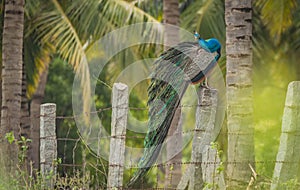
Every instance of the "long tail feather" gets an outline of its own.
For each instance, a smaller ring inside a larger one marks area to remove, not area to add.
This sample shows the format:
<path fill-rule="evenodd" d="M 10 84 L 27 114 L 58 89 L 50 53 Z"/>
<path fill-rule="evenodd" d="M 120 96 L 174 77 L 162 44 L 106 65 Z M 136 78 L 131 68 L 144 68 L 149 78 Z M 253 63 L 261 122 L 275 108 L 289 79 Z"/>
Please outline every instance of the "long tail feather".
<path fill-rule="evenodd" d="M 186 90 L 187 86 L 188 88 L 188 83 L 185 83 L 184 87 L 182 88 L 180 93 L 179 94 L 173 89 L 170 93 L 175 97 L 171 97 L 168 99 L 172 99 L 167 105 L 162 112 L 165 112 L 165 118 L 161 119 L 162 123 L 158 122 L 159 118 L 151 120 L 156 121 L 158 125 L 157 128 L 151 131 L 148 131 L 145 141 L 145 147 L 144 151 L 143 156 L 140 160 L 138 166 L 139 167 L 130 181 L 127 185 L 128 187 L 132 187 L 136 184 L 141 182 L 140 180 L 144 177 L 145 177 L 150 168 L 151 168 L 156 161 L 157 158 L 163 145 L 164 140 L 165 140 L 169 130 L 172 121 L 174 116 L 177 109 L 180 104 L 180 100 Z M 149 124 L 150 125 L 154 125 L 150 119 Z M 161 115 L 157 116 L 161 118 Z M 153 106 L 156 107 L 158 106 Z M 163 113 L 158 113 L 161 114 Z"/>
<path fill-rule="evenodd" d="M 205 71 L 211 69 L 213 61 L 215 61 L 214 55 L 210 52 L 208 52 L 199 46 L 198 43 L 188 42 L 184 42 L 164 52 L 154 64 L 155 66 L 155 70 L 152 74 L 151 84 L 148 89 L 148 96 L 149 116 L 148 131 L 144 143 L 144 153 L 138 164 L 138 169 L 127 185 L 128 187 L 132 187 L 141 182 L 141 179 L 146 176 L 147 173 L 156 161 L 168 132 L 176 110 L 180 104 L 181 99 L 190 82 L 196 82 L 202 79 L 207 72 Z"/>

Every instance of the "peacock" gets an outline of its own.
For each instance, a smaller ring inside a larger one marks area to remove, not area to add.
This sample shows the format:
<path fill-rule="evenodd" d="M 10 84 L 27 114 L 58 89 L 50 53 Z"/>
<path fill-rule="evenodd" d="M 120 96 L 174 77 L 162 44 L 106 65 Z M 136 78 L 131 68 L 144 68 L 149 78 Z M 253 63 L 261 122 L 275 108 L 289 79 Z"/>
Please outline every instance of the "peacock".
<path fill-rule="evenodd" d="M 196 42 L 183 42 L 163 52 L 154 64 L 154 71 L 151 75 L 151 83 L 148 89 L 148 97 L 149 115 L 148 130 L 144 142 L 144 153 L 138 164 L 138 169 L 133 176 L 127 185 L 128 187 L 132 187 L 144 177 L 155 162 L 158 156 L 169 129 L 176 110 L 180 104 L 180 101 L 189 84 L 196 84 L 201 82 L 207 77 L 205 77 L 215 66 L 221 55 L 221 44 L 217 39 L 213 38 L 205 40 L 201 38 L 199 34 L 196 31 L 194 35 Z"/>

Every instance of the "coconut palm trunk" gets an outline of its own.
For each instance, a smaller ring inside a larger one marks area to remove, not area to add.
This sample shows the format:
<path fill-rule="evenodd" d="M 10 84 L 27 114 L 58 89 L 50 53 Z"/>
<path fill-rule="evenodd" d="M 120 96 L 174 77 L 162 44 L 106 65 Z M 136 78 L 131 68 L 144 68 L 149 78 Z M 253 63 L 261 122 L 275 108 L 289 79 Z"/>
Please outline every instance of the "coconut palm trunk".
<path fill-rule="evenodd" d="M 24 0 L 5 0 L 4 26 L 3 29 L 2 58 L 2 102 L 1 113 L 0 144 L 1 158 L 4 159 L 7 172 L 13 172 L 18 162 L 18 148 L 16 144 L 9 144 L 5 137 L 8 132 L 14 132 L 16 139 L 21 132 L 20 128 L 21 106 L 22 82 L 22 73 L 23 51 L 23 41 L 24 19 Z"/>
<path fill-rule="evenodd" d="M 29 105 L 29 101 L 26 95 L 27 84 L 26 77 L 25 69 L 25 65 L 23 63 L 22 81 L 22 86 L 21 103 L 21 115 L 20 124 L 22 131 L 21 135 L 27 138 L 30 138 L 30 120 Z"/>
<path fill-rule="evenodd" d="M 181 152 L 174 156 L 174 151 L 181 150 L 182 142 L 182 135 L 181 137 L 182 128 L 180 120 L 181 116 L 181 110 L 179 106 L 175 114 L 169 131 L 168 136 L 176 136 L 175 141 L 167 143 L 166 151 L 167 153 L 167 161 L 168 159 L 167 165 L 165 168 L 165 188 L 176 188 L 179 181 L 181 177 L 181 165 L 175 163 L 180 163 L 182 158 Z M 180 13 L 179 12 L 179 0 L 163 0 L 163 13 L 164 23 L 172 25 L 179 26 Z M 165 26 L 164 42 L 165 46 L 165 50 L 169 48 L 169 46 L 175 45 L 175 44 L 179 43 L 179 30 Z"/>
<path fill-rule="evenodd" d="M 251 1 L 229 0 L 225 0 L 225 11 L 226 33 L 226 45 L 227 71 L 226 75 L 227 101 L 227 114 L 228 120 L 227 124 L 228 128 L 228 155 L 227 176 L 230 189 L 234 189 L 245 188 L 250 180 L 251 174 L 250 163 L 254 168 L 254 148 L 253 135 L 254 131 L 252 119 L 253 115 L 252 94 L 252 41 L 252 6 Z"/>

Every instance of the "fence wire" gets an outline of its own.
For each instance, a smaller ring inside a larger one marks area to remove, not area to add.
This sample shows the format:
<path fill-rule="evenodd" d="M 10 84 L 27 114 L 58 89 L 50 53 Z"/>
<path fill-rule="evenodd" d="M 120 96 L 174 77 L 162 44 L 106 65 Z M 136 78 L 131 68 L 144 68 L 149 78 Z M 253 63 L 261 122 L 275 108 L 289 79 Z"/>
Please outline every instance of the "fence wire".
<path fill-rule="evenodd" d="M 61 161 L 58 165 L 58 171 L 61 176 L 71 176 L 76 174 L 79 172 L 81 176 L 85 175 L 87 173 L 94 177 L 90 182 L 94 186 L 91 188 L 106 188 L 107 173 L 109 163 L 104 159 L 99 156 L 99 152 L 92 151 L 81 137 L 76 126 L 75 117 L 82 117 L 77 115 L 73 116 L 55 116 L 57 127 L 58 157 Z M 182 150 L 182 161 L 178 162 L 168 162 L 153 165 L 151 171 L 148 175 L 148 179 L 141 183 L 142 184 L 141 188 L 146 189 L 165 189 L 164 185 L 164 181 L 168 180 L 172 182 L 173 175 L 184 175 L 187 171 L 189 166 L 213 165 L 217 166 L 219 171 L 223 172 L 224 168 L 229 164 L 237 165 L 240 164 L 249 164 L 255 168 L 274 168 L 275 163 L 291 163 L 278 160 L 257 160 L 252 163 L 248 163 L 248 161 L 242 161 L 228 162 L 225 160 L 226 156 L 226 145 L 220 146 L 218 151 L 223 152 L 220 156 L 222 160 L 218 161 L 206 161 L 194 162 L 190 161 L 191 155 L 191 142 Z M 240 132 L 229 132 L 225 130 L 221 130 L 218 137 L 225 138 L 229 135 L 253 135 L 253 133 L 249 134 Z M 269 186 L 271 183 L 271 176 L 260 174 L 260 184 Z M 144 135 L 130 135 L 126 134 L 126 140 L 143 142 Z M 172 168 L 175 166 L 180 166 L 180 173 L 170 173 L 169 176 L 164 176 L 166 168 Z M 124 185 L 134 173 L 135 169 L 125 169 L 124 178 Z M 180 131 L 181 136 L 182 135 L 198 132 L 202 133 L 206 130 L 192 129 Z M 97 114 L 112 110 L 114 107 L 108 107 L 99 109 L 91 114 Z M 126 109 L 138 111 L 143 110 L 149 110 L 146 107 L 142 108 L 133 107 L 123 108 L 118 107 L 118 109 Z M 138 167 L 137 160 L 131 160 L 131 163 L 137 163 L 135 164 L 124 166 L 127 168 L 133 167 Z M 125 136 L 116 135 L 114 136 L 104 136 L 100 138 L 125 138 Z M 194 108 L 202 105 L 182 105 L 181 108 Z M 109 165 L 113 167 L 124 167 L 119 165 Z M 168 189 L 176 189 L 176 187 L 169 186 Z M 298 133 L 294 135 L 300 136 L 300 134 Z M 122 188 L 127 189 L 123 185 Z M 35 117 L 41 117 L 41 115 Z"/>

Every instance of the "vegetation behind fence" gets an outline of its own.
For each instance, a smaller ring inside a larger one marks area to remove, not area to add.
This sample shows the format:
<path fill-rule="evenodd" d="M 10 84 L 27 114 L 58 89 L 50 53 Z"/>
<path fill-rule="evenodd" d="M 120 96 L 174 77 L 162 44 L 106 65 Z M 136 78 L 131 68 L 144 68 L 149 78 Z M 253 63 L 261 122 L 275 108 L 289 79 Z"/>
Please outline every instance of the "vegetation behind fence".
<path fill-rule="evenodd" d="M 41 171 L 44 173 L 57 170 L 55 168 L 51 168 L 42 169 L 46 166 L 52 165 L 54 159 L 62 161 L 58 165 L 58 174 L 65 176 L 71 176 L 75 175 L 84 176 L 88 175 L 91 177 L 87 180 L 89 188 L 124 188 L 129 178 L 135 170 L 129 168 L 137 165 L 133 162 L 132 166 L 125 165 L 124 158 L 124 153 L 126 141 L 131 140 L 139 140 L 143 138 L 142 136 L 132 136 L 126 135 L 127 115 L 130 108 L 128 105 L 128 96 L 127 87 L 122 84 L 115 84 L 113 90 L 112 107 L 99 110 L 99 112 L 108 111 L 112 110 L 112 126 L 110 140 L 110 155 L 108 161 L 102 158 L 90 149 L 80 137 L 73 125 L 70 124 L 63 137 L 56 137 L 58 146 L 56 147 L 54 141 L 55 128 L 53 126 L 55 120 L 60 120 L 65 119 L 73 122 L 74 117 L 67 117 L 55 116 L 55 105 L 51 104 L 45 104 L 41 106 L 41 127 L 47 127 L 47 134 L 41 132 Z M 182 173 L 182 177 L 180 181 L 176 181 L 178 187 L 168 187 L 171 189 L 184 189 L 188 186 L 191 189 L 225 189 L 226 185 L 226 173 L 225 166 L 229 164 L 237 165 L 243 162 L 242 160 L 236 160 L 236 162 L 226 162 L 225 147 L 220 146 L 213 133 L 215 127 L 215 119 L 217 104 L 217 90 L 202 88 L 199 92 L 199 101 L 197 105 L 196 116 L 196 124 L 193 130 L 184 131 L 181 133 L 193 132 L 194 136 L 188 146 L 183 148 L 183 158 L 181 162 L 177 163 L 164 163 L 155 165 L 146 179 L 140 183 L 142 188 L 164 188 L 163 184 L 159 184 L 161 180 L 172 180 L 172 171 L 169 176 L 163 176 L 160 167 L 171 168 L 175 165 L 179 165 Z M 282 132 L 279 149 L 276 160 L 256 160 L 255 163 L 248 163 L 249 181 L 247 181 L 249 188 L 254 186 L 264 188 L 278 189 L 287 184 L 298 187 L 297 179 L 299 162 L 300 158 L 298 149 L 299 123 L 300 82 L 292 82 L 289 86 L 287 94 L 282 126 Z M 268 167 L 274 166 L 274 173 L 272 179 L 257 173 L 255 167 Z M 218 139 L 226 135 L 226 132 L 220 131 Z M 44 150 L 47 139 L 51 144 L 46 150 Z"/>

